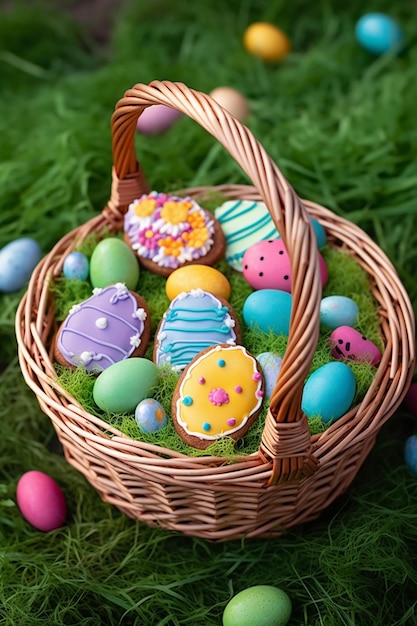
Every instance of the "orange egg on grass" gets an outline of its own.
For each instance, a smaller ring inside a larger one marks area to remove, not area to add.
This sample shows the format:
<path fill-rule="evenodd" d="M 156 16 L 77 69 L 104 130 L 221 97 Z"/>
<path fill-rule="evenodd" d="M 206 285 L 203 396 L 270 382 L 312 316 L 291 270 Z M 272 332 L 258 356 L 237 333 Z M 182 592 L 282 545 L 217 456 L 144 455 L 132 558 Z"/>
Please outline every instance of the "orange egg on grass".
<path fill-rule="evenodd" d="M 290 52 L 291 44 L 287 35 L 280 29 L 273 24 L 266 22 L 255 22 L 248 27 L 244 33 L 243 42 L 245 49 L 251 54 L 260 58 L 265 61 L 270 62 L 278 61 L 284 57 Z"/>

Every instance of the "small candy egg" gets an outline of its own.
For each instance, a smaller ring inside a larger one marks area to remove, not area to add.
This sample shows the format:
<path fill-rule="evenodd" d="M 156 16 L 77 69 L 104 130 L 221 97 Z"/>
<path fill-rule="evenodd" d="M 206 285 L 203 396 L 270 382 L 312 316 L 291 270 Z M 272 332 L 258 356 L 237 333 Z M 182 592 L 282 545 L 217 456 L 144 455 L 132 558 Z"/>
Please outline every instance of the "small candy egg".
<path fill-rule="evenodd" d="M 178 119 L 182 117 L 183 114 L 175 109 L 162 104 L 156 104 L 145 109 L 139 117 L 136 128 L 139 133 L 146 135 L 152 135 L 161 134 L 169 130 Z"/>
<path fill-rule="evenodd" d="M 250 25 L 244 33 L 243 40 L 244 46 L 249 53 L 260 58 L 265 61 L 270 62 L 278 61 L 284 57 L 290 52 L 291 46 L 290 40 L 285 33 L 273 24 L 265 22 L 257 22 Z"/>
<path fill-rule="evenodd" d="M 260 241 L 250 246 L 243 255 L 242 264 L 242 268 L 243 276 L 253 289 L 276 289 L 284 291 L 291 292 L 292 284 L 292 275 L 289 256 L 285 246 L 283 240 L 281 238 Z M 322 284 L 324 286 L 328 279 L 328 273 L 326 265 L 322 255 L 318 252 Z"/>
<path fill-rule="evenodd" d="M 146 433 L 149 433 L 157 431 L 163 428 L 167 423 L 167 419 L 165 411 L 159 402 L 151 398 L 146 398 L 137 405 L 135 412 L 135 420 L 140 430 Z"/>
<path fill-rule="evenodd" d="M 378 347 L 371 341 L 365 337 L 357 330 L 348 326 L 340 326 L 333 331 L 329 338 L 329 342 L 332 348 L 332 357 L 339 359 L 348 359 L 361 362 L 368 362 L 374 365 L 380 361 L 381 357 L 381 353 Z"/>
<path fill-rule="evenodd" d="M 405 396 L 403 403 L 403 408 L 410 413 L 415 416 L 417 416 L 417 382 L 413 382 L 410 386 Z"/>
<path fill-rule="evenodd" d="M 41 249 L 37 241 L 30 238 L 20 238 L 9 243 L 0 250 L 0 291 L 5 292 L 12 292 L 17 291 L 28 282 L 34 269 L 40 260 L 42 255 Z"/>
<path fill-rule="evenodd" d="M 95 402 L 102 410 L 116 413 L 120 413 L 133 411 L 140 402 L 150 395 L 150 391 L 156 384 L 158 376 L 158 370 L 152 361 L 144 358 L 135 357 L 116 362 L 99 374 L 93 386 L 93 398 Z"/>
<path fill-rule="evenodd" d="M 63 526 L 67 513 L 67 507 L 64 495 L 56 481 L 46 474 L 40 471 L 32 470 L 22 475 L 17 484 L 16 497 L 18 506 L 23 516 L 32 526 L 41 531 L 48 532 Z"/>
<path fill-rule="evenodd" d="M 228 300 L 230 295 L 231 289 L 230 284 L 226 277 L 218 270 L 209 266 L 197 264 L 186 265 L 175 270 L 168 276 L 165 287 L 167 296 L 171 301 L 181 293 L 185 291 L 190 291 L 194 289 L 202 289 L 224 299 Z"/>
<path fill-rule="evenodd" d="M 341 362 L 330 362 L 320 367 L 311 374 L 305 383 L 302 396 L 302 411 L 309 417 L 314 417 L 321 416 L 324 422 L 332 420 L 336 420 L 346 413 L 352 404 L 356 391 L 356 380 L 349 366 Z"/>
<path fill-rule="evenodd" d="M 339 295 L 332 295 L 323 298 L 320 303 L 320 321 L 323 326 L 333 330 L 340 326 L 354 326 L 357 322 L 359 310 L 355 301 L 348 297 Z"/>
<path fill-rule="evenodd" d="M 270 585 L 256 585 L 243 590 L 238 593 L 229 601 L 224 610 L 222 622 L 224 626 L 286 626 L 290 619 L 292 611 L 292 603 L 287 593 L 281 589 Z"/>
<path fill-rule="evenodd" d="M 412 435 L 406 439 L 404 446 L 404 460 L 406 465 L 413 475 L 417 476 L 417 435 Z"/>
<path fill-rule="evenodd" d="M 402 51 L 404 40 L 404 34 L 401 28 L 395 20 L 386 14 L 375 12 L 363 15 L 358 21 L 355 28 L 355 35 L 360 45 L 369 52 L 375 55 L 380 55 L 392 51 Z"/>
<path fill-rule="evenodd" d="M 311 221 L 316 235 L 317 243 L 318 248 L 321 249 L 326 244 L 327 238 L 326 232 L 324 228 L 316 218 L 311 218 Z"/>
<path fill-rule="evenodd" d="M 236 118 L 241 121 L 248 117 L 250 111 L 249 106 L 244 96 L 239 92 L 231 87 L 221 86 L 211 91 L 209 95 L 219 104 Z"/>
<path fill-rule="evenodd" d="M 140 271 L 137 257 L 131 248 L 123 241 L 115 237 L 110 237 L 104 239 L 98 243 L 93 252 L 90 261 L 90 280 L 94 288 L 103 288 L 110 285 L 118 283 L 124 283 L 129 290 L 135 291 L 139 278 Z"/>
<path fill-rule="evenodd" d="M 89 273 L 89 263 L 88 259 L 85 255 L 78 251 L 74 251 L 67 255 L 64 261 L 63 266 L 63 272 L 64 276 L 68 279 L 87 280 Z"/>
<path fill-rule="evenodd" d="M 278 375 L 281 367 L 282 359 L 279 355 L 271 352 L 264 352 L 259 354 L 256 358 L 262 369 L 264 377 L 265 389 L 265 397 L 269 399 L 275 386 Z"/>
<path fill-rule="evenodd" d="M 290 321 L 292 302 L 292 296 L 287 292 L 274 289 L 261 289 L 250 294 L 244 302 L 242 311 L 244 320 L 247 326 L 256 331 L 258 329 L 266 333 L 272 332 L 278 335 L 281 334 L 288 336 L 289 332 Z"/>

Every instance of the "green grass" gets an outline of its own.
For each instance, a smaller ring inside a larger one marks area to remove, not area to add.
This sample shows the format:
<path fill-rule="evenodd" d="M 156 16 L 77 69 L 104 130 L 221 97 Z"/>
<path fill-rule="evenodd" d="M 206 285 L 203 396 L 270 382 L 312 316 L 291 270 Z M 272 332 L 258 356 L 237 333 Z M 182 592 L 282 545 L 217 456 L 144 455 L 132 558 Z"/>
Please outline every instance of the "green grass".
<path fill-rule="evenodd" d="M 107 201 L 110 190 L 111 158 L 109 120 L 116 101 L 134 83 L 166 78 L 180 81 L 207 92 L 221 84 L 233 85 L 248 97 L 252 112 L 247 124 L 269 152 L 300 195 L 320 203 L 364 227 L 393 261 L 416 309 L 417 213 L 417 134 L 415 118 L 417 54 L 414 4 L 407 0 L 362 2 L 257 0 L 238 0 L 202 2 L 155 0 L 151 3 L 129 2 L 119 14 L 111 46 L 102 51 L 58 12 L 24 7 L 2 13 L 0 23 L 0 246 L 25 234 L 37 239 L 45 252 L 70 229 L 98 213 Z M 374 449 L 347 494 L 331 506 L 318 521 L 289 531 L 280 539 L 214 545 L 143 525 L 127 518 L 101 500 L 85 479 L 66 463 L 54 439 L 53 428 L 22 379 L 16 356 L 14 313 L 23 292 L 0 295 L 0 418 L 2 426 L 0 445 L 0 619 L 7 626 L 65 625 L 158 626 L 220 626 L 224 606 L 234 593 L 253 584 L 274 584 L 286 590 L 294 604 L 291 626 L 414 626 L 417 622 L 415 590 L 417 583 L 417 481 L 403 465 L 402 450 L 406 436 L 416 431 L 416 421 L 400 411 L 384 426 Z M 160 190 L 207 184 L 248 182 L 229 155 L 195 123 L 183 118 L 167 134 L 157 139 L 137 137 L 138 156 L 153 187 Z M 66 494 L 69 510 L 68 523 L 59 531 L 45 535 L 27 525 L 16 506 L 15 489 L 20 474 L 31 469 L 42 469 L 57 479 Z M 400 19 L 410 44 L 402 58 L 373 58 L 357 46 L 352 32 L 358 16 L 369 10 L 384 10 Z M 276 21 L 294 42 L 292 54 L 279 65 L 265 65 L 245 53 L 240 40 L 246 24 L 261 19 Z"/>

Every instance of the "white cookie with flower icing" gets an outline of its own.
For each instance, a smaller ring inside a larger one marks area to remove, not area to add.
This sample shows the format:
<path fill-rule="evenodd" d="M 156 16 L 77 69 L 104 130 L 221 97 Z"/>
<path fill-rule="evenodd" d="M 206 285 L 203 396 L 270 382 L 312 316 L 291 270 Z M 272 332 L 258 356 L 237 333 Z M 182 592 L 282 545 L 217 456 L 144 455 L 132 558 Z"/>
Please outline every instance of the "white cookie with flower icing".
<path fill-rule="evenodd" d="M 155 272 L 166 276 L 180 267 L 194 263 L 212 265 L 223 257 L 225 249 L 225 241 L 223 233 L 215 217 L 201 206 L 191 197 L 179 197 L 153 191 L 142 196 L 130 204 L 124 219 L 124 239 L 136 253 L 142 265 Z"/>

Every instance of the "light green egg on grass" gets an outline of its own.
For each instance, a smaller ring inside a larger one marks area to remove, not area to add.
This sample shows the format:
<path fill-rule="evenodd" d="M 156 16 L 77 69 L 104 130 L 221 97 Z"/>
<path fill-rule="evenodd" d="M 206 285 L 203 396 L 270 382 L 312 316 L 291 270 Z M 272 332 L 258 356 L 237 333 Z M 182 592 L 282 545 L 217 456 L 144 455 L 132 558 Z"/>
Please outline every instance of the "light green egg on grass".
<path fill-rule="evenodd" d="M 243 590 L 233 597 L 226 606 L 223 615 L 223 626 L 286 626 L 291 616 L 292 608 L 292 604 L 290 599 L 286 592 L 276 587 L 269 585 L 256 585 Z"/>
<path fill-rule="evenodd" d="M 90 261 L 90 279 L 91 283 L 94 288 L 102 288 L 117 283 L 124 283 L 130 291 L 136 291 L 140 273 L 139 262 L 133 250 L 122 240 L 116 237 L 108 237 L 99 242 L 92 253 Z"/>
<path fill-rule="evenodd" d="M 93 398 L 96 404 L 104 411 L 115 413 L 122 413 L 134 411 L 136 406 L 144 399 L 149 397 L 151 390 L 156 385 L 158 377 L 158 369 L 153 362 L 147 359 L 138 357 L 134 357 L 117 362 L 113 364 L 102 372 L 95 381 L 93 388 Z"/>

